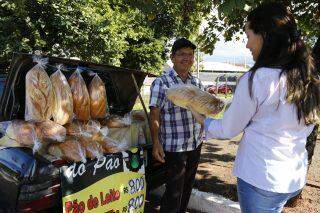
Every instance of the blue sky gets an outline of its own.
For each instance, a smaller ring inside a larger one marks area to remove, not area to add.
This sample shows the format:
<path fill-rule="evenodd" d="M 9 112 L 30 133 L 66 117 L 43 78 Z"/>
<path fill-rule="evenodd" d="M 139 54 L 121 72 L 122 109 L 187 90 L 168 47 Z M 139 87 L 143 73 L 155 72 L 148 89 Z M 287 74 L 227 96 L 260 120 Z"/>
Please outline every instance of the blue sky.
<path fill-rule="evenodd" d="M 227 42 L 225 42 L 223 36 L 223 32 L 219 32 L 220 38 L 219 36 L 220 41 L 217 42 L 214 50 L 212 55 L 204 55 L 203 59 L 206 61 L 227 62 L 243 63 L 247 62 L 247 64 L 252 66 L 254 63 L 252 59 L 252 56 L 249 50 L 245 47 L 246 45 L 247 40 L 246 36 L 243 31 L 242 34 L 237 34 L 237 36 L 241 39 L 238 41 L 234 40 Z M 200 27 L 200 32 L 204 32 L 202 31 L 208 26 L 208 22 L 207 20 L 203 20 Z M 216 16 L 218 19 L 218 13 L 217 9 L 213 9 L 211 12 L 211 16 Z"/>
<path fill-rule="evenodd" d="M 210 61 L 238 63 L 245 63 L 245 59 L 247 64 L 252 66 L 254 62 L 253 62 L 251 53 L 250 52 L 245 46 L 246 46 L 246 40 L 245 36 L 241 36 L 241 38 L 239 41 L 233 40 L 234 41 L 225 42 L 223 38 L 218 42 L 216 44 L 214 51 L 212 55 L 205 54 L 203 57 L 204 62 L 205 61 Z"/>

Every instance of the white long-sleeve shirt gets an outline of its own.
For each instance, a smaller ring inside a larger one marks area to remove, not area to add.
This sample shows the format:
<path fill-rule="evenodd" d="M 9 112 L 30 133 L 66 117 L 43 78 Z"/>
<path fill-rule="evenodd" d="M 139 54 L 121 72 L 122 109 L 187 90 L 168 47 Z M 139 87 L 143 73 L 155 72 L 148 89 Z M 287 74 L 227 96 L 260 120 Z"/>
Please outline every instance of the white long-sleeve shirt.
<path fill-rule="evenodd" d="M 224 114 L 223 119 L 215 119 L 207 118 L 205 121 L 206 139 L 214 138 L 223 139 L 229 139 L 234 137 L 243 132 L 243 135 L 239 145 L 233 170 L 233 174 L 248 183 L 264 190 L 281 193 L 288 193 L 296 191 L 302 188 L 306 184 L 307 164 L 307 153 L 305 147 L 307 137 L 312 131 L 315 125 L 310 125 L 306 126 L 304 122 L 299 122 L 297 116 L 297 110 L 294 104 L 291 104 L 286 101 L 286 78 L 283 74 L 280 78 L 279 76 L 281 69 L 265 68 L 259 68 L 256 72 L 253 80 L 252 99 L 249 95 L 248 84 L 249 73 L 246 73 L 240 80 L 238 84 L 231 104 Z"/>

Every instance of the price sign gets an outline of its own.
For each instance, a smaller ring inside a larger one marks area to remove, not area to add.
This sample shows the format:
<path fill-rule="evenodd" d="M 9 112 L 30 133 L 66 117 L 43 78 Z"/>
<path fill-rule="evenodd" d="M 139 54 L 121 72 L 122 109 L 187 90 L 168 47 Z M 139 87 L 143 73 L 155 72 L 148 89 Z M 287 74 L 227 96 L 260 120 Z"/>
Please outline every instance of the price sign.
<path fill-rule="evenodd" d="M 142 150 L 134 149 L 126 152 L 105 155 L 99 159 L 93 160 L 86 163 L 76 163 L 62 168 L 61 177 L 63 212 L 77 213 L 88 212 L 107 212 L 111 213 L 132 212 L 144 212 L 144 207 L 146 191 L 145 171 Z"/>

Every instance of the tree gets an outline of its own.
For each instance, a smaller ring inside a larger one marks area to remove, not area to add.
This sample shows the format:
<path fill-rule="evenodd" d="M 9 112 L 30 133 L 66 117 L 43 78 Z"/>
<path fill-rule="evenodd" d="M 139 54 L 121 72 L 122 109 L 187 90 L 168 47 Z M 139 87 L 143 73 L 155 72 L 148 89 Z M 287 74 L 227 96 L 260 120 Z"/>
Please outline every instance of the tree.
<path fill-rule="evenodd" d="M 237 32 L 243 32 L 246 17 L 250 9 L 258 6 L 262 2 L 281 2 L 289 7 L 294 14 L 297 20 L 298 26 L 300 28 L 305 40 L 311 47 L 317 43 L 320 43 L 319 39 L 320 33 L 320 3 L 316 0 L 297 1 L 289 0 L 282 0 L 278 1 L 270 0 L 225 0 L 223 1 L 214 1 L 213 4 L 216 9 L 217 7 L 217 14 L 211 14 L 211 16 L 207 17 L 208 25 L 203 34 L 198 38 L 203 51 L 210 54 L 213 52 L 215 43 L 219 40 L 219 34 L 223 31 L 223 35 L 226 41 L 237 38 Z M 320 52 L 318 52 L 319 56 Z"/>
<path fill-rule="evenodd" d="M 66 57 L 77 57 L 84 60 L 144 70 L 156 73 L 160 71 L 162 65 L 166 59 L 167 43 L 176 36 L 184 36 L 189 37 L 198 33 L 198 29 L 201 22 L 201 18 L 210 12 L 212 2 L 208 0 L 202 1 L 191 0 L 193 1 L 130 0 L 14 0 L 0 0 L 0 70 L 7 69 L 10 61 L 11 56 L 13 51 L 30 52 L 39 49 L 51 55 Z"/>

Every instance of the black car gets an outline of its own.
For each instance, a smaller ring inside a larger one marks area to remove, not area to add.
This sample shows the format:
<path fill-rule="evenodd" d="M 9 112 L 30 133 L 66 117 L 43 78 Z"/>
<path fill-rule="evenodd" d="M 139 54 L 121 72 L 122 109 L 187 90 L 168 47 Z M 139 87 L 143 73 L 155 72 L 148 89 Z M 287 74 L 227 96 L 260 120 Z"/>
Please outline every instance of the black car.
<path fill-rule="evenodd" d="M 61 204 L 60 175 L 60 168 L 64 163 L 54 158 L 50 160 L 39 155 L 33 154 L 30 148 L 15 148 L 0 148 L 0 212 L 33 212 L 50 210 L 56 212 L 62 211 Z M 101 79 L 105 82 L 107 93 L 109 109 L 112 114 L 123 115 L 131 111 L 138 96 L 138 92 L 134 84 L 132 74 L 138 83 L 139 90 L 148 73 L 139 71 L 75 60 L 46 56 L 49 60 L 49 64 L 46 69 L 49 75 L 55 71 L 54 65 L 63 64 L 68 70 L 74 70 L 79 66 L 98 73 Z M 11 69 L 8 74 L 6 84 L 4 87 L 0 105 L 0 121 L 4 121 L 16 119 L 24 119 L 25 105 L 25 78 L 26 74 L 35 64 L 30 54 L 15 53 L 11 65 Z M 147 186 L 149 190 L 157 187 L 163 184 L 166 179 L 164 166 L 153 161 L 151 153 L 152 149 L 152 144 L 141 146 L 146 154 L 146 176 Z M 81 72 L 86 82 L 90 81 L 92 77 L 89 72 Z M 67 79 L 71 74 L 71 72 L 65 72 Z"/>

